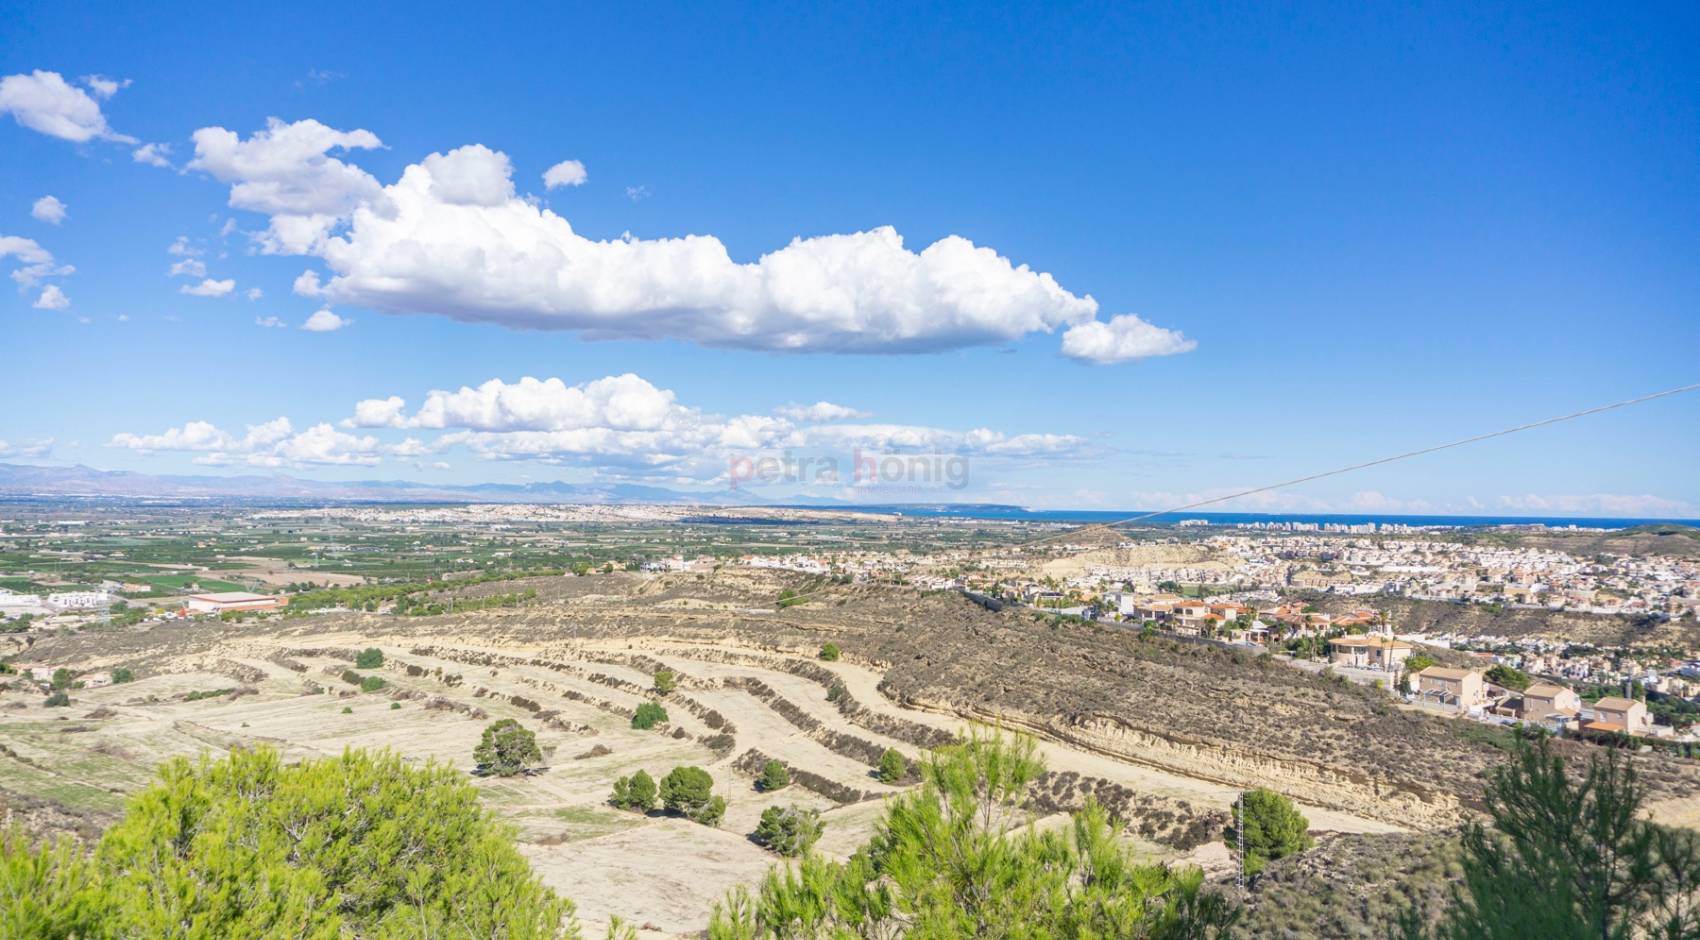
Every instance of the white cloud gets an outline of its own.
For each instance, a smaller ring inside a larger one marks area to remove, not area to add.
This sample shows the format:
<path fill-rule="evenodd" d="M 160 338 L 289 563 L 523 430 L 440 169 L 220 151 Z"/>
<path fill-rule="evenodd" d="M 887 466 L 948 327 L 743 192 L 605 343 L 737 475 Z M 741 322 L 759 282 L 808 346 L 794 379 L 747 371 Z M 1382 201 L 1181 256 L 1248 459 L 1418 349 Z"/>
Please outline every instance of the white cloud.
<path fill-rule="evenodd" d="M 262 289 L 255 287 L 248 289 L 245 293 L 246 299 L 252 302 L 262 299 L 263 295 Z"/>
<path fill-rule="evenodd" d="M 280 417 L 248 428 L 242 437 L 236 437 L 205 421 L 195 421 L 152 435 L 121 433 L 110 439 L 108 446 L 149 453 L 166 451 L 199 453 L 195 463 L 218 466 L 239 463 L 260 467 L 328 465 L 373 465 L 380 462 L 381 445 L 375 437 L 345 434 L 322 422 L 296 434 L 288 417 Z"/>
<path fill-rule="evenodd" d="M 379 443 L 373 436 L 355 436 L 335 430 L 329 423 L 320 423 L 282 442 L 274 449 L 275 455 L 288 462 L 301 464 L 374 465 L 381 461 L 378 455 Z"/>
<path fill-rule="evenodd" d="M 31 214 L 34 219 L 53 225 L 59 225 L 67 216 L 67 207 L 62 201 L 51 195 L 44 195 L 32 205 Z"/>
<path fill-rule="evenodd" d="M 298 295 L 308 297 L 317 297 L 324 296 L 318 273 L 310 269 L 297 276 L 292 285 L 292 291 Z"/>
<path fill-rule="evenodd" d="M 512 167 L 507 155 L 476 144 L 453 149 L 446 154 L 432 153 L 421 163 L 429 178 L 430 196 L 447 204 L 457 206 L 492 207 L 499 206 L 514 198 L 514 189 L 511 181 Z"/>
<path fill-rule="evenodd" d="M 870 417 L 870 413 L 845 406 L 825 401 L 819 401 L 811 405 L 790 404 L 775 409 L 776 414 L 797 422 L 824 422 L 855 419 L 864 419 Z"/>
<path fill-rule="evenodd" d="M 14 459 L 18 458 L 29 459 L 37 459 L 47 457 L 51 452 L 56 441 L 52 438 L 39 439 L 41 440 L 12 442 L 0 439 L 0 458 Z"/>
<path fill-rule="evenodd" d="M 223 297 L 229 295 L 235 288 L 236 282 L 232 279 L 217 280 L 208 278 L 195 285 L 184 285 L 180 288 L 180 292 L 188 295 L 206 297 Z"/>
<path fill-rule="evenodd" d="M 175 256 L 188 257 L 195 257 L 204 254 L 204 249 L 194 246 L 186 235 L 180 235 L 168 247 L 168 253 Z"/>
<path fill-rule="evenodd" d="M 462 428 L 485 431 L 543 430 L 552 431 L 603 427 L 621 430 L 656 430 L 694 422 L 696 413 L 677 404 L 673 392 L 658 388 L 639 376 L 629 373 L 571 386 L 559 378 L 539 379 L 526 376 L 513 384 L 494 378 L 474 388 L 465 386 L 456 391 L 432 390 L 414 416 L 404 416 L 402 398 L 371 399 L 358 403 L 353 421 L 357 427 Z"/>
<path fill-rule="evenodd" d="M 584 184 L 588 178 L 586 168 L 581 161 L 568 159 L 560 162 L 547 169 L 543 175 L 545 188 L 551 190 L 563 186 L 577 187 Z"/>
<path fill-rule="evenodd" d="M 627 186 L 624 191 L 629 200 L 636 202 L 649 197 L 652 194 L 646 185 L 638 185 L 634 186 Z"/>
<path fill-rule="evenodd" d="M 1500 505 L 1507 510 L 1524 513 L 1641 518 L 1677 517 L 1690 518 L 1700 513 L 1700 508 L 1682 501 L 1646 494 L 1553 494 L 1547 495 L 1527 494 L 1519 496 L 1504 496 L 1499 499 Z"/>
<path fill-rule="evenodd" d="M 227 449 L 233 445 L 231 437 L 210 423 L 203 421 L 191 421 L 180 427 L 175 427 L 157 435 L 138 435 L 126 432 L 114 436 L 108 446 L 145 451 L 169 450 L 176 451 L 202 451 Z"/>
<path fill-rule="evenodd" d="M 801 420 L 771 415 L 718 416 L 680 403 L 675 394 L 630 373 L 571 385 L 558 378 L 523 378 L 515 382 L 493 379 L 475 387 L 430 391 L 419 408 L 409 415 L 401 396 L 363 400 L 341 424 L 345 427 L 446 430 L 427 445 L 433 452 L 462 447 L 485 459 L 531 459 L 549 462 L 583 462 L 608 470 L 650 472 L 657 469 L 701 480 L 723 475 L 729 458 L 784 448 L 807 448 L 840 451 L 971 454 L 989 458 L 1071 459 L 1089 455 L 1088 441 L 1074 436 L 1045 434 L 1010 435 L 988 429 L 960 431 L 905 425 L 819 425 L 806 422 L 839 419 L 860 413 L 842 406 L 789 406 Z"/>
<path fill-rule="evenodd" d="M 374 464 L 383 456 L 414 459 L 458 449 L 488 460 L 533 460 L 551 464 L 576 463 L 617 478 L 725 483 L 733 460 L 794 450 L 832 454 L 847 469 L 850 452 L 966 455 L 989 460 L 1071 460 L 1092 456 L 1088 441 L 1071 435 L 1006 433 L 985 428 L 964 431 L 895 424 L 832 425 L 802 424 L 770 414 L 720 416 L 680 403 L 675 393 L 628 372 L 571 385 L 558 378 L 493 379 L 476 386 L 430 391 L 411 413 L 401 395 L 362 400 L 337 428 L 323 422 L 295 434 L 286 418 L 251 427 L 240 439 L 206 422 L 194 422 L 153 435 L 120 434 L 109 445 L 143 451 L 194 451 L 202 463 L 263 465 Z M 343 431 L 416 432 L 387 443 L 376 435 Z"/>
<path fill-rule="evenodd" d="M 182 259 L 172 264 L 168 270 L 168 276 L 185 276 L 195 278 L 204 278 L 207 273 L 207 268 L 203 261 L 191 257 Z"/>
<path fill-rule="evenodd" d="M 1100 361 L 1184 350 L 1192 345 L 1180 335 L 1125 316 L 1091 329 L 1099 310 L 1096 299 L 1064 290 L 1055 279 L 953 234 L 915 252 L 890 226 L 848 234 L 800 238 L 751 262 L 737 262 L 714 236 L 597 240 L 578 235 L 569 221 L 515 190 L 508 156 L 478 143 L 427 155 L 388 186 L 330 153 L 382 146 L 369 130 L 341 131 L 309 119 L 289 124 L 274 119 L 248 140 L 220 127 L 195 132 L 196 158 L 190 165 L 231 184 L 230 205 L 268 215 L 271 223 L 258 239 L 264 251 L 313 255 L 324 261 L 329 277 L 310 271 L 295 280 L 296 293 L 398 313 L 432 313 L 513 327 L 574 330 L 589 338 L 677 338 L 713 347 L 864 353 L 922 352 L 998 343 L 1073 326 L 1069 354 Z M 569 185 L 573 176 L 562 163 L 545 174 L 545 186 Z"/>
<path fill-rule="evenodd" d="M 352 321 L 342 317 L 327 309 L 322 309 L 313 313 L 303 322 L 301 329 L 312 332 L 329 332 L 339 330 L 350 324 Z"/>
<path fill-rule="evenodd" d="M 382 186 L 364 170 L 328 155 L 332 150 L 371 149 L 383 146 L 377 136 L 366 130 L 340 131 L 310 119 L 291 123 L 269 118 L 267 128 L 242 141 L 238 134 L 220 127 L 201 128 L 192 134 L 196 155 L 187 167 L 206 171 L 220 181 L 233 183 L 228 203 L 233 207 L 270 215 L 272 224 L 259 240 L 269 252 L 304 253 L 318 246 L 338 220 L 347 216 L 357 206 L 374 204 L 382 199 Z"/>
<path fill-rule="evenodd" d="M 58 264 L 51 254 L 32 239 L 16 236 L 0 235 L 0 260 L 14 258 L 20 264 L 9 274 L 21 289 L 32 288 L 46 278 L 65 276 L 75 272 L 74 266 Z"/>
<path fill-rule="evenodd" d="M 99 97 L 103 99 L 108 99 L 114 96 L 119 90 L 129 87 L 133 81 L 129 79 L 117 80 L 99 75 L 85 75 L 79 80 Z"/>
<path fill-rule="evenodd" d="M 1112 364 L 1143 358 L 1171 355 L 1190 351 L 1196 348 L 1196 342 L 1185 338 L 1180 332 L 1153 325 L 1132 314 L 1115 316 L 1107 323 L 1095 320 L 1074 326 L 1064 333 L 1061 352 L 1072 358 L 1096 364 Z"/>
<path fill-rule="evenodd" d="M 256 325 L 267 328 L 286 328 L 287 324 L 280 318 L 276 316 L 255 317 Z"/>
<path fill-rule="evenodd" d="M 101 139 L 132 143 L 134 139 L 115 133 L 109 128 L 97 102 L 85 91 L 69 84 L 58 73 L 36 69 L 33 73 L 10 75 L 0 79 L 0 113 L 10 113 L 19 124 L 43 134 L 78 143 Z"/>
<path fill-rule="evenodd" d="M 58 285 L 49 284 L 45 286 L 32 306 L 37 309 L 52 310 L 63 310 L 70 306 L 69 300 Z"/>
<path fill-rule="evenodd" d="M 333 299 L 395 312 L 436 311 L 461 319 L 525 327 L 575 329 L 593 337 L 680 337 L 707 345 L 765 349 L 868 352 L 940 349 L 1004 340 L 1092 318 L 1096 302 L 1066 292 L 1051 279 L 954 235 L 913 253 L 892 228 L 798 240 L 749 264 L 734 263 L 719 240 L 708 235 L 672 239 L 595 241 L 576 234 L 567 220 L 516 197 L 495 204 L 491 176 L 507 162 L 482 148 L 470 157 L 463 148 L 446 187 L 434 173 L 448 158 L 433 157 L 406 170 L 401 181 L 388 189 L 384 210 L 358 208 L 346 236 L 328 239 L 322 253 L 334 275 L 322 288 Z M 469 195 L 462 163 L 481 170 L 477 205 L 449 199 Z"/>
<path fill-rule="evenodd" d="M 399 396 L 392 396 L 382 399 L 368 399 L 357 403 L 355 407 L 355 415 L 340 422 L 345 427 L 369 428 L 406 426 L 402 423 L 402 415 L 405 408 L 405 400 Z"/>
<path fill-rule="evenodd" d="M 808 441 L 813 445 L 901 453 L 956 453 L 1017 458 L 1083 456 L 1089 451 L 1090 441 L 1074 435 L 1040 433 L 1013 435 L 985 428 L 980 428 L 962 432 L 923 426 L 888 424 L 853 424 L 816 427 L 808 430 Z"/>
<path fill-rule="evenodd" d="M 134 162 L 161 168 L 170 168 L 172 165 L 169 159 L 171 148 L 169 144 L 159 143 L 148 143 L 136 148 L 132 152 L 132 158 Z"/>

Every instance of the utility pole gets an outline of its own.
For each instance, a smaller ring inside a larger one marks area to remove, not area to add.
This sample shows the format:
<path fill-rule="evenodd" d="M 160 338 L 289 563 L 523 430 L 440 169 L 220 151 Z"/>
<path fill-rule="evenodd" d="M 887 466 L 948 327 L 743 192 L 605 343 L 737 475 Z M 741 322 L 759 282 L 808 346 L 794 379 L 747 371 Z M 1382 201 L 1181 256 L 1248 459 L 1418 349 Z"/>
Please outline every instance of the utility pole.
<path fill-rule="evenodd" d="M 1245 834 L 1246 822 L 1244 800 L 1244 791 L 1240 792 L 1237 801 L 1236 839 L 1237 842 L 1238 866 L 1236 873 L 1236 887 L 1244 890 L 1246 878 L 1246 863 Z"/>

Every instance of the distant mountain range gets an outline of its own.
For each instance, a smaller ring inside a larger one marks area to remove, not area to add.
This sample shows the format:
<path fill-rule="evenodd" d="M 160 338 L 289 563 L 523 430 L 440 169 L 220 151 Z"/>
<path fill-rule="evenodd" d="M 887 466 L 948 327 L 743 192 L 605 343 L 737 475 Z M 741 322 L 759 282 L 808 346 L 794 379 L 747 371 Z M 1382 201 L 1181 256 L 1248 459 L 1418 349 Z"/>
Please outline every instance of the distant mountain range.
<path fill-rule="evenodd" d="M 540 503 L 623 503 L 721 505 L 769 505 L 777 502 L 746 491 L 688 492 L 635 484 L 602 483 L 577 484 L 558 481 L 521 484 L 488 483 L 468 485 L 437 484 L 406 481 L 317 481 L 282 475 L 157 475 L 125 471 L 103 471 L 84 466 L 56 467 L 0 463 L 0 498 L 99 497 L 121 499 L 241 500 L 253 501 L 329 501 Z M 838 505 L 837 501 L 787 498 L 786 505 Z"/>

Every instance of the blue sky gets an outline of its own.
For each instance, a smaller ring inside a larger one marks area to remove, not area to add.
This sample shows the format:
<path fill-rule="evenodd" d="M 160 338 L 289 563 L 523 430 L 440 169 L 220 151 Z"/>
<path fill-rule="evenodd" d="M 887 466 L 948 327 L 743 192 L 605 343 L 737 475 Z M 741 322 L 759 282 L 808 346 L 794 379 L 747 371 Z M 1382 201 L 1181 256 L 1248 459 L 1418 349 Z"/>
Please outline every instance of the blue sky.
<path fill-rule="evenodd" d="M 764 491 L 997 500 L 1062 507 L 1156 508 L 1700 380 L 1700 14 L 1690 5 L 1495 7 L 1468 5 L 1061 6 L 992 12 L 977 3 L 811 11 L 780 4 L 481 10 L 420 4 L 401 14 L 327 5 L 225 10 L 20 3 L 10 9 L 0 91 L 0 263 L 21 282 L 0 294 L 6 356 L 0 459 L 177 473 L 284 473 L 325 479 L 628 480 L 685 488 L 722 488 L 737 459 L 943 452 L 967 458 L 963 488 L 777 482 Z M 1692 517 L 1700 513 L 1700 393 L 1314 484 L 1224 509 L 1544 512 Z M 544 172 L 578 160 L 584 181 L 551 187 Z"/>

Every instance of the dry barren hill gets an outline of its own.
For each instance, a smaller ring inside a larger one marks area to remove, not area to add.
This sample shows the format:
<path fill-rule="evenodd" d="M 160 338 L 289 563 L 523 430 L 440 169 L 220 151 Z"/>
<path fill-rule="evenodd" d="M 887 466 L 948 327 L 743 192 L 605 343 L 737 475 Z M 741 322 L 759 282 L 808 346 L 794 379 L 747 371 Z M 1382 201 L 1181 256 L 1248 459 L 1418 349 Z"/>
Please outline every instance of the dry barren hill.
<path fill-rule="evenodd" d="M 1388 611 L 1389 620 L 1407 632 L 1452 633 L 1470 636 L 1489 635 L 1513 638 L 1536 637 L 1611 646 L 1627 646 L 1672 644 L 1684 648 L 1700 644 L 1700 624 L 1691 618 L 1665 622 L 1648 617 L 1514 608 L 1385 596 L 1340 597 L 1320 594 L 1308 598 L 1326 612 L 1340 612 L 1367 607 Z"/>
<path fill-rule="evenodd" d="M 523 849 L 546 880 L 572 898 L 592 924 L 619 913 L 659 936 L 692 934 L 727 888 L 758 879 L 774 858 L 747 838 L 764 807 L 791 802 L 821 810 L 827 825 L 823 851 L 845 856 L 866 839 L 882 799 L 909 784 L 881 784 L 872 769 L 888 747 L 914 759 L 975 723 L 1001 724 L 1038 735 L 1049 768 L 1032 801 L 1041 814 L 1077 807 L 1090 795 L 1127 821 L 1131 839 L 1151 858 L 1196 862 L 1220 873 L 1229 863 L 1219 838 L 1230 804 L 1242 788 L 1265 785 L 1296 798 L 1316 829 L 1364 839 L 1446 829 L 1462 819 L 1505 741 L 1472 725 L 1403 712 L 1376 695 L 1258 658 L 1139 637 L 1126 630 L 990 612 L 954 594 L 923 594 L 899 587 L 841 585 L 780 572 L 731 567 L 712 573 L 646 576 L 620 574 L 445 587 L 440 602 L 531 588 L 538 597 L 523 607 L 431 616 L 336 612 L 236 624 L 198 623 L 40 638 L 16 660 L 23 665 L 85 669 L 127 665 L 137 682 L 74 691 L 70 708 L 47 708 L 34 690 L 0 691 L 0 795 L 39 830 L 100 827 L 165 759 L 268 743 L 295 757 L 377 746 L 471 770 L 471 752 L 484 725 L 511 716 L 537 731 L 547 767 L 531 776 L 477 781 L 489 806 L 519 827 Z M 641 768 L 656 777 L 684 764 L 706 767 L 731 803 L 722 828 L 613 810 L 606 802 L 613 780 Z M 1694 768 L 1664 760 L 1636 759 L 1666 805 L 1696 792 Z M 754 777 L 769 758 L 788 765 L 796 783 L 777 794 L 755 791 Z M 669 719 L 656 730 L 634 730 L 629 717 L 647 701 L 660 701 Z M 385 652 L 381 668 L 353 670 L 355 653 L 370 646 Z M 663 668 L 679 674 L 678 689 L 657 695 L 652 676 Z M 844 649 L 841 661 L 822 662 L 817 653 L 828 640 Z M 358 681 L 383 678 L 383 688 L 361 692 Z"/>

